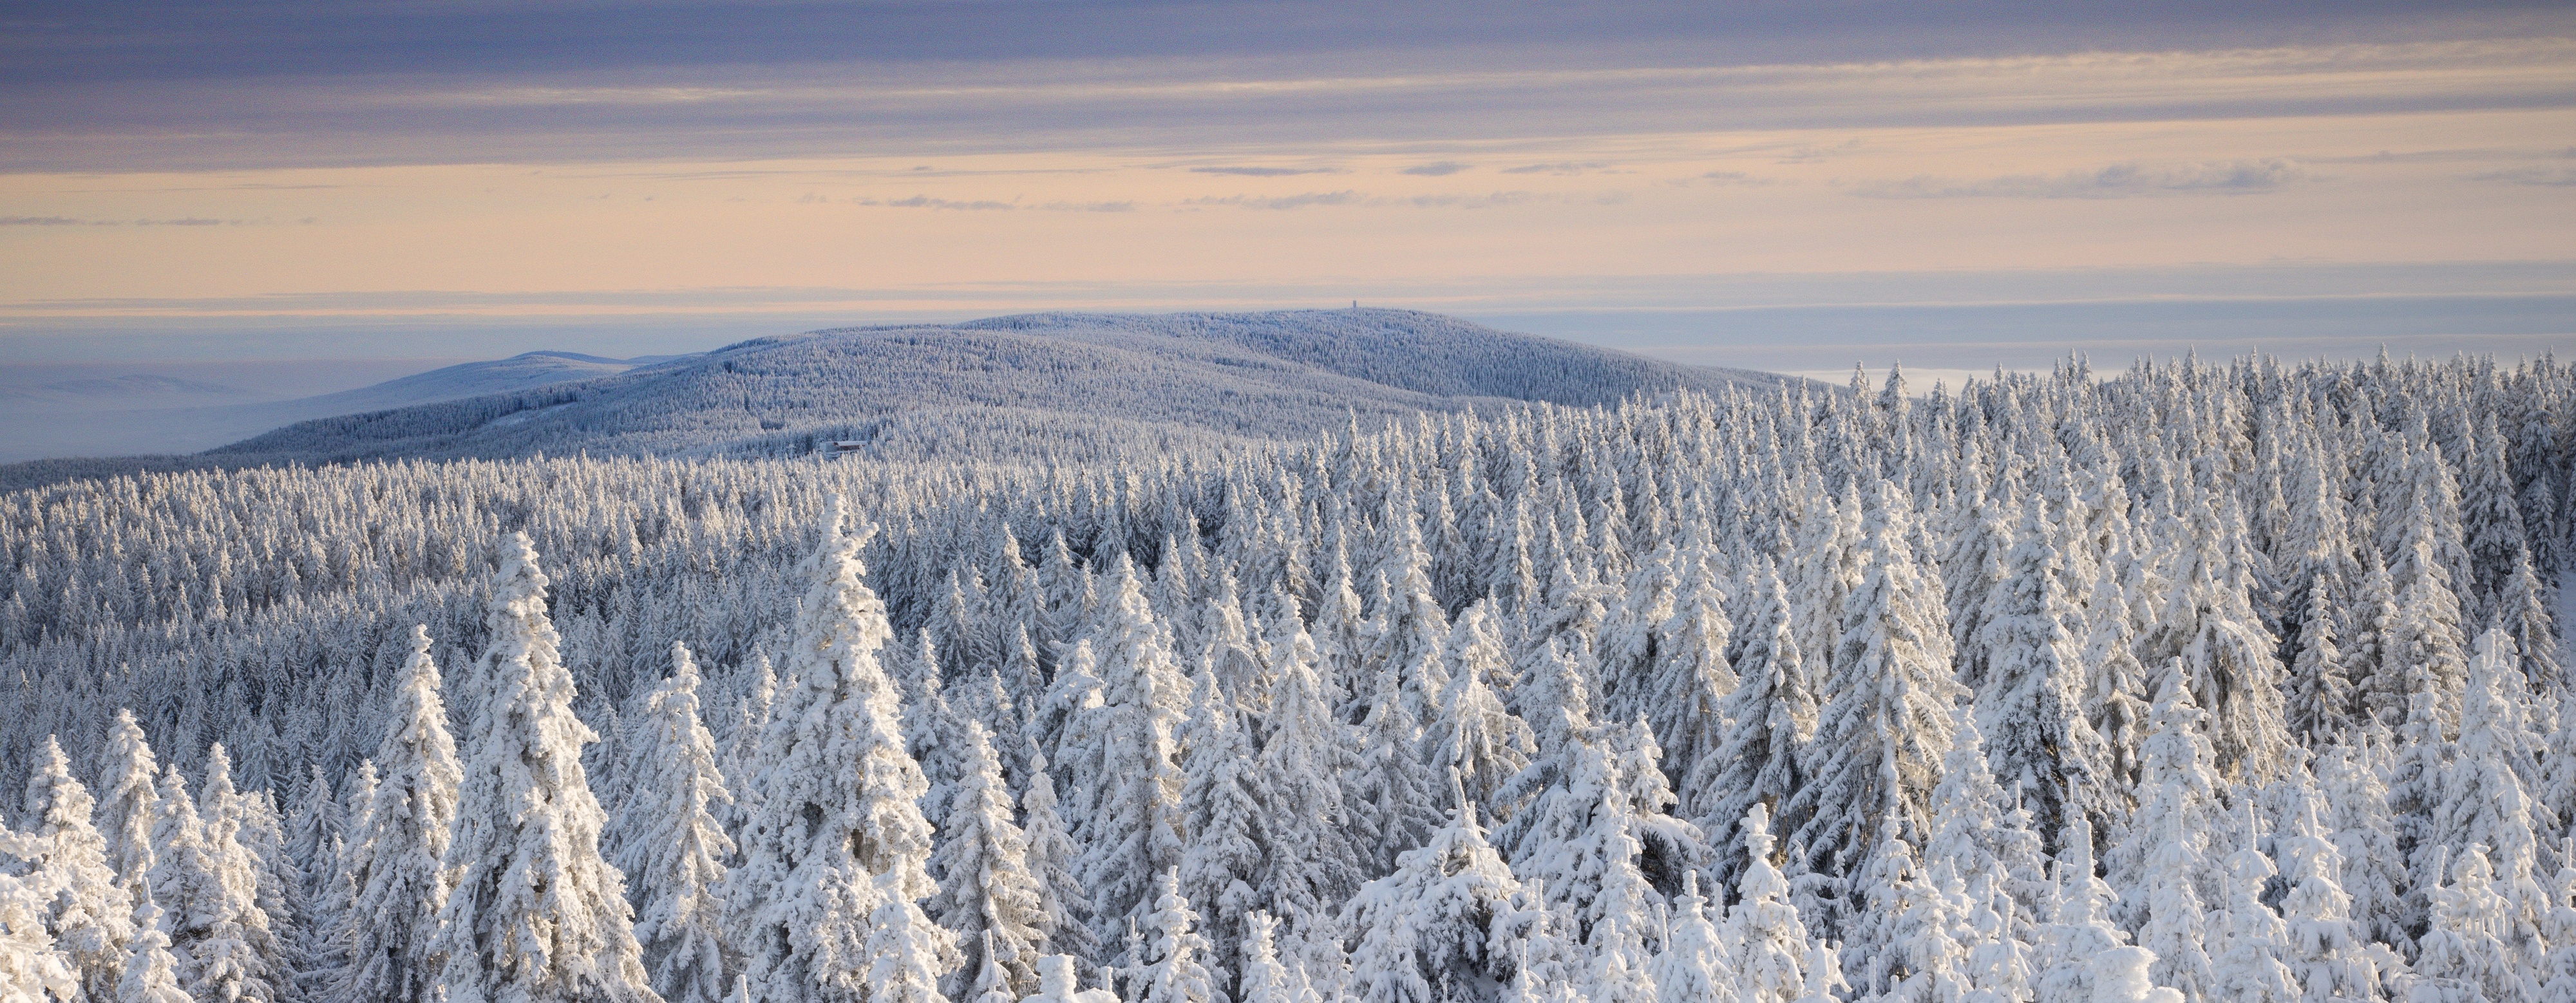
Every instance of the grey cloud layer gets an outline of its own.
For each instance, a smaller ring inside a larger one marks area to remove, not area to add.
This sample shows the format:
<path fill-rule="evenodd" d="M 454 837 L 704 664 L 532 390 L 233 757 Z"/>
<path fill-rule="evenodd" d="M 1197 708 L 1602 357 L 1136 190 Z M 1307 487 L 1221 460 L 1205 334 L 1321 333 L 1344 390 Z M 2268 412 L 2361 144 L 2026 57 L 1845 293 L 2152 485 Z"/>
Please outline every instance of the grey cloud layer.
<path fill-rule="evenodd" d="M 108 170 L 436 162 L 504 162 L 1092 149 L 1242 149 L 1352 142 L 1442 143 L 1645 132 L 2119 120 L 2576 105 L 2567 73 L 2576 12 L 2491 12 L 2454 23 L 2347 4 L 2302 22 L 2281 13 L 2070 11 L 2004 36 L 1966 28 L 2005 15 L 1973 5 L 1924 15 L 1879 0 L 1695 12 L 1649 5 L 1622 16 L 1552 23 L 1535 0 L 1508 0 L 1483 17 L 1397 9 L 1383 30 L 1322 1 L 1215 5 L 1056 5 L 907 3 L 817 10 L 794 5 L 632 4 L 604 0 L 578 9 L 598 38 L 547 21 L 576 15 L 541 7 L 518 34 L 480 38 L 506 18 L 498 5 L 431 3 L 405 16 L 334 13 L 280 41 L 237 40 L 244 53 L 344 36 L 346 54 L 296 49 L 254 67 L 229 54 L 182 58 L 153 47 L 211 16 L 217 22 L 192 42 L 213 54 L 238 26 L 305 6 L 297 2 L 142 20 L 151 4 L 101 14 L 0 21 L 0 170 Z M 769 49 L 727 42 L 730 16 L 756 24 L 802 12 L 827 22 L 804 35 L 833 38 L 833 24 L 876 18 L 912 34 L 872 34 L 826 53 L 796 38 Z M 1085 31 L 1132 30 L 1137 39 L 1079 48 Z M 1251 176 L 1306 168 L 1255 163 L 1203 169 Z M 986 38 L 968 29 L 1016 16 L 1032 23 Z M 713 39 L 693 48 L 664 37 L 686 24 Z M 2522 41 L 2459 43 L 2463 30 Z M 2166 58 L 2103 51 L 2200 53 Z"/>
<path fill-rule="evenodd" d="M 1333 0 L 670 0 L 422 0 L 397 4 L 317 0 L 22 0 L 0 13 L 0 86 L 92 85 L 135 80 L 215 81 L 259 77 L 370 77 L 393 65 L 435 78 L 492 80 L 560 72 L 671 76 L 693 69 L 754 64 L 1014 63 L 1052 60 L 1275 59 L 1307 64 L 1384 65 L 1386 53 L 1408 53 L 1408 69 L 1457 69 L 1490 50 L 1545 50 L 1549 67 L 1673 64 L 1675 60 L 1724 63 L 1876 61 L 1984 55 L 2532 35 L 2564 22 L 2562 6 L 2523 0 L 2462 0 L 2431 14 L 2404 0 L 2296 0 L 2264 4 L 2187 0 L 2145 5 L 2104 0 L 2040 5 L 1998 0 L 1922 4 L 1905 0 L 1820 0 L 1810 3 L 1632 0 L 1616 4 L 1571 5 L 1544 0 L 1494 0 L 1470 5 L 1424 0 L 1355 4 Z"/>

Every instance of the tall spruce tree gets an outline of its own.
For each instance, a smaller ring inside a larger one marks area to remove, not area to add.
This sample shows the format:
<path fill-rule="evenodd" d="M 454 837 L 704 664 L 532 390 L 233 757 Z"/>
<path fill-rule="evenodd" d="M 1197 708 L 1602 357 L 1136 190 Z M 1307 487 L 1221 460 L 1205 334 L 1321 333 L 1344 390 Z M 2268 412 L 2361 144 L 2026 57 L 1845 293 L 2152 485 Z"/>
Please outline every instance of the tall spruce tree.
<path fill-rule="evenodd" d="M 729 946 L 721 896 L 727 862 L 737 849 L 718 819 L 730 801 L 713 737 L 699 718 L 700 672 L 688 648 L 675 641 L 671 651 L 674 672 L 646 696 L 639 713 L 628 721 L 633 786 L 620 812 L 619 826 L 626 834 L 620 867 L 632 877 L 633 896 L 640 902 L 633 930 L 654 990 L 667 1001 L 716 1003 L 728 987 L 724 977 L 737 953 Z"/>
<path fill-rule="evenodd" d="M 773 1003 L 886 1003 L 907 987 L 918 994 L 921 963 L 943 973 L 960 959 L 952 937 L 922 916 L 916 903 L 938 891 L 926 870 L 933 835 L 917 804 L 928 784 L 904 747 L 899 696 L 877 658 L 893 636 L 883 603 L 867 584 L 859 551 L 875 528 L 846 534 L 844 505 L 836 495 L 820 528 L 820 541 L 799 570 L 810 588 L 797 612 L 786 668 L 795 683 L 782 694 L 764 738 L 758 807 L 741 835 L 743 864 L 730 875 L 728 894 L 732 927 L 742 939 L 753 994 Z M 926 954 L 893 955 L 883 937 L 926 946 Z"/>
<path fill-rule="evenodd" d="M 1847 931 L 1864 905 L 1849 881 L 1864 873 L 1881 845 L 1874 827 L 1889 822 L 1918 837 L 1929 829 L 1931 796 L 1950 745 L 1951 708 L 1968 695 L 1950 674 L 1950 645 L 1938 595 L 1913 554 L 1911 505 L 1884 485 L 1877 494 L 1861 545 L 1864 574 L 1843 602 L 1844 629 L 1829 691 L 1836 695 L 1821 709 L 1816 737 L 1805 748 L 1803 768 L 1811 780 L 1786 802 L 1782 813 L 1804 854 L 1792 871 L 1819 885 L 1817 904 L 1830 914 L 1819 918 L 1828 930 Z"/>
<path fill-rule="evenodd" d="M 95 800 L 72 774 L 60 745 L 49 735 L 27 789 L 26 816 L 30 823 L 15 851 L 34 875 L 40 875 L 47 902 L 46 928 L 54 944 L 79 972 L 83 991 L 94 1000 L 112 999 L 136 932 L 132 918 L 136 908 L 108 861 L 107 844 L 94 823 Z"/>
<path fill-rule="evenodd" d="M 1122 554 L 1114 567 L 1111 593 L 1102 600 L 1099 636 L 1092 638 L 1101 687 L 1098 699 L 1083 706 L 1066 725 L 1065 756 L 1058 761 L 1079 783 L 1071 806 L 1078 839 L 1087 846 L 1075 874 L 1091 890 L 1095 931 L 1106 937 L 1124 928 L 1128 918 L 1152 907 L 1147 889 L 1154 876 L 1178 864 L 1183 849 L 1178 812 L 1183 780 L 1177 759 L 1179 730 L 1187 710 L 1188 687 L 1154 617 L 1132 559 Z"/>
<path fill-rule="evenodd" d="M 167 922 L 183 988 L 195 998 L 273 1003 L 281 998 L 255 942 L 265 931 L 267 918 L 256 909 L 254 875 L 238 865 L 238 843 L 229 848 L 218 843 L 214 835 L 231 831 L 207 826 L 176 764 L 164 769 L 152 838 L 157 856 L 150 895 L 169 906 Z"/>
<path fill-rule="evenodd" d="M 152 834 L 157 823 L 160 768 L 152 748 L 130 709 L 118 708 L 112 723 L 104 755 L 103 800 L 97 807 L 97 825 L 105 845 L 105 854 L 129 900 L 139 903 L 151 890 L 157 856 Z"/>
<path fill-rule="evenodd" d="M 1694 818 L 1718 851 L 1715 872 L 1720 883 L 1736 883 L 1750 861 L 1731 851 L 1750 844 L 1750 834 L 1739 829 L 1753 807 L 1760 804 L 1768 821 L 1770 807 L 1794 796 L 1805 782 L 1800 760 L 1804 744 L 1815 735 L 1817 705 L 1795 637 L 1787 591 L 1767 558 L 1755 569 L 1754 596 L 1760 611 L 1743 637 L 1744 648 L 1734 663 L 1740 682 L 1727 696 L 1718 713 L 1728 724 L 1723 737 L 1684 780 L 1682 811 Z"/>
<path fill-rule="evenodd" d="M 394 703 L 390 726 L 371 763 L 382 762 L 382 775 L 369 774 L 365 805 L 353 821 L 343 865 L 351 896 L 333 939 L 345 960 L 329 988 L 339 998 L 384 1000 L 388 1003 L 427 1003 L 437 997 L 443 960 L 432 944 L 455 874 L 445 860 L 456 821 L 462 774 L 441 693 L 442 680 L 425 626 L 414 626 L 410 639 L 411 654 Z"/>
<path fill-rule="evenodd" d="M 1015 997 L 1037 991 L 1034 962 L 1056 918 L 1042 912 L 1039 882 L 1028 870 L 1026 836 L 1013 819 L 1013 808 L 990 737 L 980 722 L 969 721 L 962 737 L 964 769 L 942 843 L 931 859 L 945 876 L 940 892 L 930 901 L 929 912 L 954 934 L 965 953 L 964 964 L 953 970 L 948 996 L 965 999 L 986 968 L 995 970 L 1001 986 Z"/>
<path fill-rule="evenodd" d="M 456 830 L 444 860 L 455 878 L 430 946 L 443 957 L 438 981 L 456 1003 L 537 1003 L 604 1000 L 619 1003 L 657 1003 L 634 932 L 622 874 L 601 857 L 598 838 L 607 818 L 590 788 L 580 752 L 599 737 L 573 714 L 574 686 L 546 607 L 547 579 L 528 536 L 514 532 L 501 545 L 487 616 L 489 649 L 476 666 L 475 706 L 458 790 Z"/>

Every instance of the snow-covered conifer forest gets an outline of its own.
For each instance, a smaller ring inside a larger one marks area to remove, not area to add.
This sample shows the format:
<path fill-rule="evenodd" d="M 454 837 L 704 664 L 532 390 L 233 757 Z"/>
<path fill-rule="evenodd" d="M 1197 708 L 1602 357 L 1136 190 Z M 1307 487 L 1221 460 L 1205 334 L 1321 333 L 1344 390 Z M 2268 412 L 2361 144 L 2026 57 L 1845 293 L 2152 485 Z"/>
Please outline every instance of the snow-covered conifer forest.
<path fill-rule="evenodd" d="M 1514 403 L 1351 421 L 1310 441 L 1175 449 L 1128 460 L 705 457 L 405 460 L 80 479 L 0 496 L 0 816 L 0 1000 L 188 1003 L 1149 1001 L 1155 1003 L 1530 1001 L 1825 1003 L 2576 1002 L 2576 710 L 2555 623 L 2569 543 L 2576 372 L 2553 361 L 2153 364 L 2103 378 L 2079 365 L 1949 389 L 1724 385 L 1588 407 Z"/>

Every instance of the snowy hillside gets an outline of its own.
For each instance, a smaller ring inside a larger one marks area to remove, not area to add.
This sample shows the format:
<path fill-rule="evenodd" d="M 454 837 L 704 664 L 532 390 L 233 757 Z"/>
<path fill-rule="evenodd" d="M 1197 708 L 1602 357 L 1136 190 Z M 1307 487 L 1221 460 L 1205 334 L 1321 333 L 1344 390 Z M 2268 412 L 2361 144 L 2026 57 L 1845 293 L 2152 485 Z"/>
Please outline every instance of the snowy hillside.
<path fill-rule="evenodd" d="M 841 439 L 866 441 L 872 455 L 888 457 L 1092 459 L 1254 440 L 1298 439 L 1361 417 L 1366 428 L 1413 413 L 1523 400 L 1602 405 L 1636 394 L 1780 382 L 1778 377 L 1684 366 L 1407 311 L 1354 310 L 1242 314 L 1112 315 L 1050 314 L 998 318 L 957 325 L 843 329 L 753 340 L 608 379 L 299 424 L 224 447 L 216 455 L 321 462 L 374 457 L 508 457 L 550 453 L 760 456 L 810 455 Z"/>
<path fill-rule="evenodd" d="M 30 792 L 0 835 L 0 976 L 65 999 L 234 1000 L 1065 1000 L 1094 985 L 1152 1003 L 1499 1000 L 2009 1003 L 2563 1000 L 2576 991 L 2576 703 L 2553 614 L 2568 560 L 2576 371 L 2462 359 L 2430 366 L 2233 364 L 2013 377 L 1949 393 L 1726 386 L 1611 407 L 1534 405 L 1433 414 L 1358 436 L 1141 456 L 1116 469 L 915 459 L 557 457 L 158 474 L 0 494 L 0 789 Z M 651 393 L 737 394 L 818 369 L 971 401 L 980 358 L 1081 360 L 1105 406 L 1146 406 L 1153 387 L 1206 389 L 1204 366 L 1292 364 L 1143 326 L 1047 320 L 1032 333 L 948 328 L 778 338 L 586 385 L 557 412 L 634 442 L 690 432 L 642 410 Z M 1258 386 L 1344 386 L 1332 348 Z M 749 399 L 750 414 L 813 415 L 850 398 Z M 1464 365 L 1421 386 L 1495 393 Z M 1223 398 L 1146 412 L 1205 417 Z"/>

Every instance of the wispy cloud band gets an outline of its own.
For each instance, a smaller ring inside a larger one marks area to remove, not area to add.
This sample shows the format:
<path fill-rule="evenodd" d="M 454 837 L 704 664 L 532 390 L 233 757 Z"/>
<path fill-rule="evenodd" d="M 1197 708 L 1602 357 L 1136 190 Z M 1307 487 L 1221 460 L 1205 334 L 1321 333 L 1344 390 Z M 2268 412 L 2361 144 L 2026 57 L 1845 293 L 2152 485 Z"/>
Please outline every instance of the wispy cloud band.
<path fill-rule="evenodd" d="M 1867 182 L 1851 187 L 1853 194 L 1877 198 L 1992 198 L 2097 199 L 2199 194 L 2249 194 L 2266 192 L 2311 180 L 2312 175 L 2299 164 L 2281 158 L 2217 163 L 2173 164 L 2116 164 L 2092 170 L 2072 171 L 2051 175 L 2012 175 L 1975 179 L 1955 179 L 1920 175 L 1896 181 Z"/>

